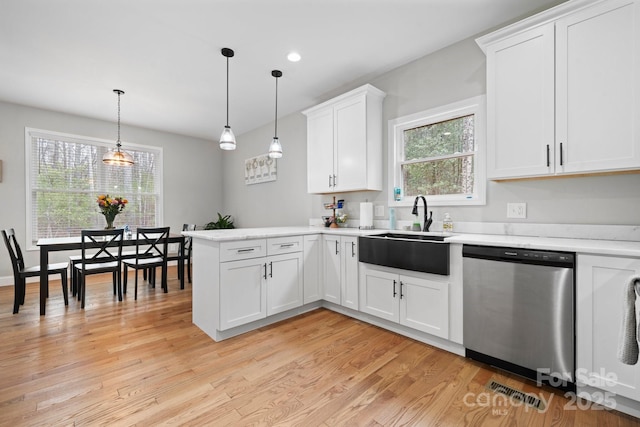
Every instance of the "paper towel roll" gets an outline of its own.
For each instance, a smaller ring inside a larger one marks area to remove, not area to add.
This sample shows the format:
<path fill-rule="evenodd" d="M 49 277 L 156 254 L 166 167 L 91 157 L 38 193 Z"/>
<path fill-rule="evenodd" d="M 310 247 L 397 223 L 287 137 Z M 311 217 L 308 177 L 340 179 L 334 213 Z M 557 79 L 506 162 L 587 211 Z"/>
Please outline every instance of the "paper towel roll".
<path fill-rule="evenodd" d="M 373 228 L 373 203 L 369 202 L 360 202 L 360 228 Z"/>

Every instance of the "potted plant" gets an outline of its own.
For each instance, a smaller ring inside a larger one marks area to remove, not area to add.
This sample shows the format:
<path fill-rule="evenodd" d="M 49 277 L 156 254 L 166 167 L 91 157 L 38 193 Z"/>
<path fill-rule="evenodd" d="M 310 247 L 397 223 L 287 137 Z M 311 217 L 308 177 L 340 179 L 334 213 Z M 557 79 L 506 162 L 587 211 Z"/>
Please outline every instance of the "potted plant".
<path fill-rule="evenodd" d="M 235 228 L 233 222 L 231 215 L 227 215 L 223 216 L 219 213 L 217 213 L 218 217 L 217 221 L 210 222 L 206 224 L 204 228 L 205 230 L 224 229 L 231 229 Z"/>

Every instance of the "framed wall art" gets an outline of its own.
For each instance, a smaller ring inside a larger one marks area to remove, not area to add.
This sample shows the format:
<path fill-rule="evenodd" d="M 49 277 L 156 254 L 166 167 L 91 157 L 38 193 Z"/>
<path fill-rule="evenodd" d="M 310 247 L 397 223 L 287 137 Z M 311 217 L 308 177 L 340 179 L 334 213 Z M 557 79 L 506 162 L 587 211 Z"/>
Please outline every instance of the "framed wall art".
<path fill-rule="evenodd" d="M 245 184 L 249 185 L 273 181 L 277 179 L 277 160 L 271 158 L 266 154 L 264 154 L 259 156 L 251 158 L 245 160 Z"/>

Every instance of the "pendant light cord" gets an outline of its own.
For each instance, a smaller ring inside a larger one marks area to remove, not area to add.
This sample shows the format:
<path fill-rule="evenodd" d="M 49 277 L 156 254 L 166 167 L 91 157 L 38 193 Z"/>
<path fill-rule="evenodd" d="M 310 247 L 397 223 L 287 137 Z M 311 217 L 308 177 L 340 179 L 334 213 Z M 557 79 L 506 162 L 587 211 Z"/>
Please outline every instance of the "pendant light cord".
<path fill-rule="evenodd" d="M 226 57 L 227 61 L 226 68 L 227 73 L 226 92 L 226 110 L 227 116 L 226 125 L 228 128 L 229 124 L 229 58 L 228 56 Z"/>
<path fill-rule="evenodd" d="M 277 111 L 278 105 L 278 77 L 276 77 L 276 87 L 275 106 L 275 133 L 274 137 L 278 138 L 277 137 L 277 119 L 278 115 Z"/>
<path fill-rule="evenodd" d="M 120 151 L 120 91 L 118 91 L 118 151 Z"/>

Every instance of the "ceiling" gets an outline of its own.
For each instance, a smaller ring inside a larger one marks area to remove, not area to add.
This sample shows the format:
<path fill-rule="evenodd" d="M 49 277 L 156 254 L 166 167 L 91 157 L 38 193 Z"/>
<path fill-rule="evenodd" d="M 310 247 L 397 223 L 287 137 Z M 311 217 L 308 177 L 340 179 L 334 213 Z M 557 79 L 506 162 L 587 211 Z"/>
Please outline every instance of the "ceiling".
<path fill-rule="evenodd" d="M 226 119 L 226 60 L 219 51 L 224 47 L 235 49 L 235 57 L 230 59 L 230 124 L 237 136 L 267 123 L 274 119 L 275 83 L 270 70 L 281 69 L 284 76 L 279 80 L 278 113 L 280 117 L 324 101 L 323 95 L 342 86 L 369 79 L 463 39 L 558 1 L 546 0 L 81 0 L 0 0 L 0 100 L 116 122 L 117 98 L 112 89 L 125 90 L 121 100 L 122 123 L 214 140 L 218 139 Z M 297 63 L 288 62 L 285 55 L 292 50 L 299 52 L 303 59 Z"/>

